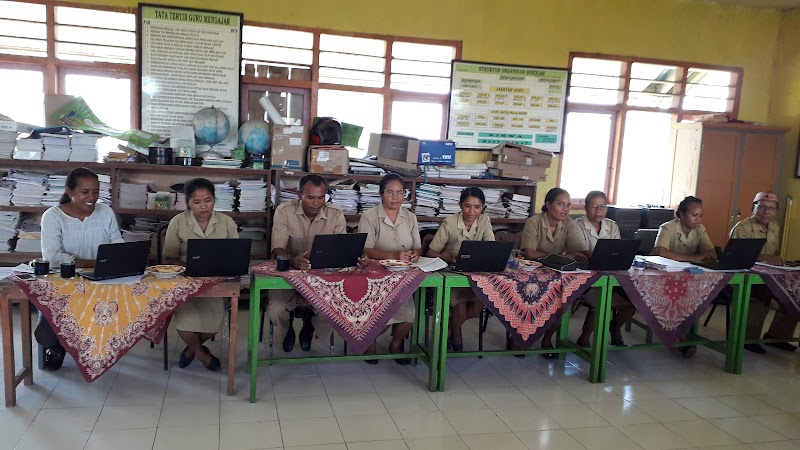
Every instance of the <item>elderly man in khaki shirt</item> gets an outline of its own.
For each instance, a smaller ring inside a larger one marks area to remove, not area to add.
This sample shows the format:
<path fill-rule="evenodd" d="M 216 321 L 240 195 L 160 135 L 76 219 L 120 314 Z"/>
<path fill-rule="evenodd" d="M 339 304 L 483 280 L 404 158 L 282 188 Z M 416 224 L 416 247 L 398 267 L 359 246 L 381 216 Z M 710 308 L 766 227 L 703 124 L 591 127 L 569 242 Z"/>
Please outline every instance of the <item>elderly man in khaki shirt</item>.
<path fill-rule="evenodd" d="M 758 260 L 773 265 L 784 265 L 783 261 L 778 255 L 780 251 L 780 225 L 773 220 L 776 216 L 779 204 L 777 195 L 769 190 L 757 193 L 753 201 L 752 215 L 736 224 L 730 232 L 730 238 L 766 238 L 767 241 Z M 745 339 L 759 339 L 763 328 L 772 298 L 769 289 L 764 285 L 756 285 L 752 287 Z M 793 338 L 797 322 L 783 308 L 779 306 L 768 332 L 763 335 L 763 339 Z M 745 344 L 745 350 L 760 354 L 767 352 L 760 344 Z M 788 351 L 794 351 L 798 348 L 786 342 L 767 344 Z"/>
<path fill-rule="evenodd" d="M 294 269 L 307 270 L 311 267 L 308 258 L 315 236 L 319 234 L 341 234 L 346 232 L 346 223 L 344 215 L 340 209 L 325 202 L 327 187 L 325 180 L 317 175 L 305 175 L 299 182 L 298 199 L 281 204 L 276 208 L 273 220 L 272 237 L 272 256 L 287 255 L 291 257 L 290 264 Z M 267 310 L 270 320 L 274 325 L 273 334 L 277 339 L 283 339 L 283 350 L 289 353 L 293 348 L 295 340 L 294 329 L 289 327 L 290 312 L 294 310 L 297 302 L 297 293 L 293 290 L 270 290 Z M 300 333 L 301 348 L 305 351 L 309 351 L 314 330 L 310 319 L 304 319 L 303 327 Z M 329 337 L 333 330 L 327 324 L 325 332 L 318 330 L 318 336 Z M 322 324 L 314 323 L 317 328 Z"/>

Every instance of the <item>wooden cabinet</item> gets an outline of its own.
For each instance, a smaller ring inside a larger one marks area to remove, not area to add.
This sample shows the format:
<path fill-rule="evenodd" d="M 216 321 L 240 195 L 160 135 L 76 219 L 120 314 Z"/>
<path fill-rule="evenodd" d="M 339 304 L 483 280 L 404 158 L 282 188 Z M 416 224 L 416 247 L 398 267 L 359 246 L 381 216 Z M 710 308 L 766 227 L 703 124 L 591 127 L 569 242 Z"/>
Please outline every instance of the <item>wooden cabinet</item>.
<path fill-rule="evenodd" d="M 711 123 L 682 123 L 673 125 L 669 147 L 673 155 L 672 178 L 669 205 L 674 208 L 686 196 L 695 195 L 704 202 L 704 224 L 712 241 L 718 246 L 724 246 L 727 242 L 729 231 L 737 221 L 750 215 L 752 200 L 757 192 L 776 189 L 783 136 L 789 129 L 783 128 L 745 124 Z"/>

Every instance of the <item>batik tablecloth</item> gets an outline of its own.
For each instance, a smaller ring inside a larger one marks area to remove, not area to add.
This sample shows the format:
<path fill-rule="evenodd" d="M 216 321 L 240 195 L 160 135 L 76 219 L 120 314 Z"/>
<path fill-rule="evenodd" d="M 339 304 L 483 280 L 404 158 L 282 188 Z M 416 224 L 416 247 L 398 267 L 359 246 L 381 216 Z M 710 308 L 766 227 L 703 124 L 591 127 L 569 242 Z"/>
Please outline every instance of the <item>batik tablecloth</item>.
<path fill-rule="evenodd" d="M 613 274 L 649 327 L 664 345 L 671 346 L 687 333 L 691 327 L 705 311 L 710 303 L 732 278 L 733 273 L 713 272 L 706 272 L 698 274 L 691 274 L 684 272 L 676 273 L 653 270 L 628 270 L 630 271 L 608 273 Z"/>
<path fill-rule="evenodd" d="M 140 282 L 129 284 L 98 284 L 79 277 L 67 280 L 55 275 L 29 280 L 12 278 L 50 324 L 64 347 L 72 356 L 85 379 L 90 383 L 109 369 L 143 337 L 158 341 L 165 331 L 164 322 L 177 308 L 191 298 L 199 295 L 216 284 L 231 279 L 227 278 L 201 278 L 179 277 L 171 279 L 160 279 L 150 276 L 143 277 Z"/>
<path fill-rule="evenodd" d="M 750 270 L 754 273 L 760 275 L 765 284 L 782 307 L 796 320 L 800 320 L 800 271 L 788 271 L 760 265 L 756 265 Z"/>
<path fill-rule="evenodd" d="M 371 264 L 367 269 L 353 268 L 330 270 L 311 270 L 307 271 L 293 270 L 281 272 L 276 271 L 274 260 L 251 266 L 251 273 L 256 274 L 281 277 L 297 291 L 309 304 L 315 308 L 348 343 L 351 349 L 358 354 L 362 354 L 378 337 L 394 314 L 412 295 L 426 277 L 426 273 L 414 268 L 392 273 L 379 264 Z"/>
<path fill-rule="evenodd" d="M 560 272 L 545 268 L 528 271 L 520 271 L 516 273 L 464 273 L 473 291 L 484 304 L 503 324 L 520 347 L 526 350 L 549 328 L 554 324 L 572 301 L 588 289 L 600 275 L 592 272 Z"/>

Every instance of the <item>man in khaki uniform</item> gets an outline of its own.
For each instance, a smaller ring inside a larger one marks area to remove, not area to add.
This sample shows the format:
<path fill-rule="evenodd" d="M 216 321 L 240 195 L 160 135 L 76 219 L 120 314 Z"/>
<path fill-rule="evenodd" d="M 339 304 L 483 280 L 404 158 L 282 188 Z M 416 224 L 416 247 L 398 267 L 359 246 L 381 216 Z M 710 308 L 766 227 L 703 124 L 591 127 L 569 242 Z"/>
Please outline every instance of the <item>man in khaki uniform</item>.
<path fill-rule="evenodd" d="M 308 258 L 315 236 L 319 234 L 342 234 L 346 232 L 346 223 L 344 215 L 340 209 L 325 202 L 327 187 L 325 180 L 317 175 L 306 175 L 299 182 L 298 199 L 281 204 L 276 208 L 273 220 L 272 237 L 272 256 L 287 255 L 291 257 L 290 264 L 294 269 L 307 270 L 311 267 Z M 297 293 L 293 290 L 270 290 L 267 310 L 270 320 L 274 324 L 273 335 L 278 339 L 283 339 L 287 332 L 290 315 L 297 303 Z M 305 352 L 309 349 L 314 330 L 309 321 L 305 321 L 300 334 L 300 342 Z M 294 332 L 292 328 L 284 341 L 284 351 L 290 352 L 294 345 Z M 327 337 L 333 332 L 327 322 L 326 331 L 318 331 L 318 336 Z"/>
<path fill-rule="evenodd" d="M 757 193 L 754 199 L 752 215 L 736 224 L 730 232 L 730 238 L 766 238 L 767 241 L 758 260 L 773 265 L 784 265 L 783 261 L 778 255 L 780 251 L 780 226 L 774 220 L 777 214 L 778 206 L 778 197 L 774 192 L 766 191 Z M 759 339 L 761 334 L 772 297 L 768 288 L 764 285 L 754 285 L 752 289 L 745 339 Z M 762 336 L 766 339 L 786 338 L 792 339 L 797 323 L 783 308 L 779 306 L 768 332 Z M 766 353 L 765 349 L 759 344 L 745 344 L 745 349 L 758 354 Z M 786 342 L 768 344 L 787 351 L 794 351 L 798 348 Z"/>

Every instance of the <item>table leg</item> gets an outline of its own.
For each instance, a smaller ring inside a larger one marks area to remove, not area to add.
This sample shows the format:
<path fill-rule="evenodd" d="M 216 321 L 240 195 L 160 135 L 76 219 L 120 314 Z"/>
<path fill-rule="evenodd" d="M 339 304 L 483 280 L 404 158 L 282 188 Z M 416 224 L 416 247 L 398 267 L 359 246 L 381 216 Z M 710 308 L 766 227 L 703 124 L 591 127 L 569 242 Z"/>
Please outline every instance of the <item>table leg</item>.
<path fill-rule="evenodd" d="M 2 327 L 3 370 L 4 374 L 5 402 L 5 407 L 10 407 L 15 406 L 16 402 L 15 361 L 13 339 L 13 327 L 11 301 L 5 298 L 0 301 L 0 327 Z"/>
<path fill-rule="evenodd" d="M 256 400 L 257 382 L 258 358 L 258 341 L 260 310 L 260 302 L 261 290 L 255 287 L 255 283 L 252 283 L 250 293 L 249 318 L 248 343 L 248 348 L 250 359 L 249 363 L 250 385 L 250 402 L 254 404 Z"/>
<path fill-rule="evenodd" d="M 419 351 L 417 347 L 420 341 L 419 336 L 419 332 L 423 329 L 419 321 L 424 317 L 425 299 L 424 301 L 425 295 L 423 294 L 424 288 L 418 288 L 412 296 L 411 300 L 415 307 L 415 319 L 412 325 L 412 329 L 409 335 L 410 347 L 410 352 L 415 353 Z M 412 362 L 414 366 L 419 365 L 419 358 L 414 358 Z"/>
<path fill-rule="evenodd" d="M 743 288 L 738 289 L 738 296 L 737 291 L 738 286 L 734 286 L 734 296 L 732 300 L 730 315 L 731 315 L 730 334 L 736 336 L 735 340 L 731 336 L 728 345 L 733 346 L 734 354 L 734 358 L 730 365 L 730 372 L 736 374 L 741 374 L 742 370 L 744 351 L 744 344 L 750 303 L 751 291 L 753 285 L 751 281 L 753 277 L 747 274 Z M 728 362 L 726 357 L 726 371 L 728 371 L 727 362 Z"/>
<path fill-rule="evenodd" d="M 602 297 L 599 315 L 602 316 L 602 321 L 599 321 L 596 325 L 595 333 L 599 336 L 595 338 L 595 342 L 599 341 L 599 347 L 600 351 L 598 357 L 600 364 L 595 383 L 601 383 L 605 382 L 606 374 L 608 363 L 608 347 L 610 343 L 610 333 L 609 329 L 612 312 L 611 306 L 614 283 L 611 282 L 611 278 L 609 278 L 605 290 L 605 295 Z"/>
<path fill-rule="evenodd" d="M 238 322 L 238 296 L 232 296 L 230 306 L 231 309 L 230 322 L 228 358 L 227 389 L 227 395 L 231 397 L 234 393 L 234 383 L 236 364 L 236 351 Z"/>
<path fill-rule="evenodd" d="M 430 352 L 430 363 L 429 382 L 428 387 L 429 391 L 436 391 L 439 380 L 441 375 L 439 363 L 440 355 L 440 344 L 443 339 L 446 347 L 446 339 L 442 338 L 441 318 L 442 318 L 442 289 L 441 285 L 434 288 L 435 295 L 432 322 L 429 327 L 432 331 L 433 335 L 431 339 Z"/>
<path fill-rule="evenodd" d="M 600 383 L 600 378 L 603 368 L 607 363 L 603 356 L 603 350 L 608 338 L 610 338 L 608 328 L 610 320 L 607 320 L 606 307 L 607 303 L 610 303 L 607 298 L 607 293 L 610 289 L 608 287 L 608 282 L 599 287 L 601 291 L 600 302 L 595 311 L 595 331 L 590 356 L 590 372 L 589 381 L 593 383 Z"/>
<path fill-rule="evenodd" d="M 441 305 L 441 323 L 438 340 L 438 342 L 435 335 L 434 337 L 434 345 L 439 344 L 439 359 L 437 381 L 437 391 L 444 391 L 445 387 L 447 352 L 447 340 L 449 324 L 449 318 L 450 298 L 451 288 L 445 288 L 443 298 Z"/>
<path fill-rule="evenodd" d="M 24 386 L 33 385 L 32 349 L 32 340 L 30 310 L 30 305 L 27 299 L 20 302 L 21 328 L 22 353 L 23 363 L 23 370 L 27 372 L 24 377 Z"/>

